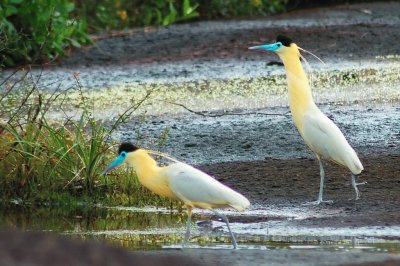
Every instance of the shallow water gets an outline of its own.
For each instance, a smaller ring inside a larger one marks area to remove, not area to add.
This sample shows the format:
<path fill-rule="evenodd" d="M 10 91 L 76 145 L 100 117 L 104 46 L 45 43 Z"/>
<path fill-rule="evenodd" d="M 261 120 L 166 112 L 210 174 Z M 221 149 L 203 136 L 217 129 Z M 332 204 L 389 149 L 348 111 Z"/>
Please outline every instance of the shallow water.
<path fill-rule="evenodd" d="M 181 244 L 185 230 L 186 214 L 178 211 L 152 207 L 142 208 L 114 207 L 105 207 L 97 206 L 83 210 L 41 209 L 40 208 L 3 210 L 1 214 L 1 227 L 17 227 L 28 231 L 32 230 L 58 233 L 76 239 L 94 239 L 116 244 L 127 248 L 144 250 L 153 249 L 172 249 L 181 248 Z M 267 208 L 260 206 L 253 206 L 243 214 L 232 211 L 223 211 L 231 220 L 231 227 L 237 238 L 240 249 L 261 249 L 324 250 L 362 252 L 400 252 L 400 226 L 374 226 L 353 228 L 347 227 L 337 228 L 327 227 L 313 228 L 296 225 L 296 221 L 313 217 L 328 217 L 344 213 L 343 209 L 323 209 L 315 207 L 303 207 L 271 206 Z M 192 239 L 186 248 L 198 248 L 227 249 L 231 248 L 231 241 L 226 226 L 210 212 L 196 210 L 193 217 L 192 230 Z"/>

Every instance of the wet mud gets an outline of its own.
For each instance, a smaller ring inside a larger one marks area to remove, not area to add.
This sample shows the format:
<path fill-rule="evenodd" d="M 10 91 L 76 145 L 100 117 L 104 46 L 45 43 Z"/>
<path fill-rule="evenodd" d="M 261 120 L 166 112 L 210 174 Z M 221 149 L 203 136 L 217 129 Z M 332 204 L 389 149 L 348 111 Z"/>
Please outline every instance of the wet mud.
<path fill-rule="evenodd" d="M 358 177 L 358 182 L 367 181 L 367 185 L 359 186 L 361 198 L 356 201 L 354 191 L 351 185 L 351 177 L 349 171 L 333 163 L 325 163 L 325 170 L 326 174 L 324 200 L 333 200 L 332 204 L 325 203 L 314 208 L 322 210 L 342 208 L 346 211 L 337 217 L 333 216 L 303 219 L 293 222 L 293 226 L 302 225 L 313 227 L 353 227 L 379 225 L 381 226 L 400 225 L 400 155 L 384 155 L 380 156 L 360 157 L 365 169 Z M 252 203 L 264 205 L 298 206 L 317 199 L 319 188 L 319 166 L 318 161 L 310 159 L 274 160 L 270 159 L 261 161 L 224 163 L 200 166 L 203 170 L 217 177 L 221 181 L 238 190 L 248 197 Z"/>
<path fill-rule="evenodd" d="M 276 55 L 257 53 L 246 48 L 256 44 L 269 43 L 276 39 L 277 34 L 283 33 L 289 36 L 303 47 L 317 54 L 322 58 L 333 60 L 364 59 L 373 58 L 377 55 L 391 55 L 400 53 L 400 48 L 396 44 L 400 37 L 398 10 L 400 6 L 398 2 L 347 5 L 327 8 L 319 8 L 290 12 L 286 14 L 273 16 L 259 20 L 202 22 L 170 26 L 166 28 L 148 28 L 135 30 L 122 37 L 104 39 L 85 49 L 71 53 L 69 58 L 62 61 L 59 65 L 70 66 L 84 65 L 88 66 L 122 64 L 164 62 L 173 62 L 185 60 L 190 60 L 194 63 L 211 59 L 240 58 L 252 60 L 277 61 Z"/>
<path fill-rule="evenodd" d="M 0 264 L 10 266 L 31 265 L 29 266 L 78 265 L 118 266 L 123 265 L 151 266 L 160 265 L 189 265 L 193 266 L 202 265 L 300 265 L 380 265 L 390 266 L 399 264 L 399 258 L 391 254 L 368 253 L 358 252 L 354 253 L 342 252 L 315 251 L 293 250 L 289 252 L 285 250 L 270 250 L 266 251 L 252 250 L 220 250 L 198 249 L 186 249 L 182 250 L 174 249 L 159 251 L 138 251 L 134 252 L 93 241 L 79 242 L 45 233 L 31 232 L 25 233 L 13 230 L 11 231 L 0 231 Z"/>
<path fill-rule="evenodd" d="M 189 266 L 203 265 L 192 259 L 179 254 L 162 254 L 153 257 L 150 253 L 146 254 L 135 254 L 124 249 L 107 245 L 93 241 L 82 242 L 74 241 L 62 237 L 44 233 L 36 232 L 25 232 L 14 230 L 0 230 L 0 265 L 15 266 L 59 266 L 63 265 L 86 266 L 90 265 L 103 266 L 117 266 L 128 265 L 145 266 L 168 265 L 184 265 Z"/>
<path fill-rule="evenodd" d="M 170 63 L 186 61 L 200 64 L 218 59 L 243 59 L 247 61 L 278 61 L 274 54 L 259 54 L 246 50 L 250 45 L 272 42 L 279 32 L 290 36 L 304 47 L 331 62 L 340 64 L 341 60 L 373 60 L 380 56 L 399 56 L 400 23 L 399 2 L 385 2 L 296 11 L 262 20 L 206 22 L 176 25 L 165 28 L 151 28 L 132 30 L 122 37 L 105 38 L 80 51 L 71 51 L 69 58 L 56 62 L 63 70 L 74 71 L 81 67 L 89 69 L 101 66 L 127 66 L 146 63 Z M 159 136 L 163 125 L 171 126 L 172 141 L 168 140 L 165 151 L 200 168 L 248 197 L 253 204 L 286 208 L 297 207 L 307 202 L 316 200 L 319 189 L 319 165 L 307 149 L 290 121 L 290 116 L 281 116 L 277 118 L 230 123 L 216 123 L 210 119 L 204 118 L 206 122 L 197 124 L 198 128 L 204 128 L 207 123 L 214 125 L 208 135 L 202 135 L 201 130 L 185 126 L 196 120 L 190 118 L 171 125 L 162 118 L 156 118 L 153 127 L 147 126 L 147 134 Z M 332 114 L 358 152 L 365 169 L 358 177 L 358 182 L 367 181 L 366 185 L 360 186 L 361 198 L 355 202 L 349 171 L 340 166 L 325 161 L 326 178 L 324 198 L 334 203 L 310 207 L 316 216 L 286 222 L 293 227 L 321 228 L 326 227 L 339 228 L 343 227 L 356 229 L 367 226 L 387 227 L 400 225 L 400 134 L 398 124 L 400 119 L 392 115 L 400 111 L 396 107 L 380 113 L 372 109 L 372 113 L 378 114 L 366 128 L 362 125 L 368 115 L 368 105 L 357 116 L 343 110 Z M 205 265 L 400 265 L 399 253 L 340 252 L 300 250 L 221 250 L 199 249 L 177 250 L 171 249 L 160 251 L 145 251 L 133 252 L 138 256 L 143 255 L 156 265 L 161 262 L 182 265 L 186 263 Z M 0 234 L 0 250 L 8 256 L 0 256 L 0 264 L 13 265 L 53 265 L 57 262 L 73 265 L 124 265 L 140 261 L 140 257 L 132 257 L 130 252 L 94 243 L 84 244 L 44 237 L 21 235 L 17 232 Z M 288 217 L 233 216 L 229 217 L 232 223 L 248 223 L 284 220 Z M 120 130 L 118 140 L 130 140 L 136 136 Z M 338 214 L 323 215 L 332 210 L 341 209 Z M 398 237 L 387 235 L 386 239 L 399 241 Z M 108 75 L 103 75 L 104 83 L 109 83 Z M 363 133 L 360 138 L 353 138 L 358 131 Z M 265 130 L 268 141 L 259 133 Z M 68 256 L 59 252 L 68 249 Z M 105 254 L 113 261 L 108 264 Z M 32 243 L 41 243 L 34 249 Z M 202 150 L 207 150 L 206 154 L 198 154 Z M 206 158 L 214 158 L 207 164 Z M 47 252 L 55 256 L 43 256 Z M 215 147 L 223 147 L 222 152 Z M 254 158 L 251 151 L 256 151 Z"/>
<path fill-rule="evenodd" d="M 254 161 L 270 159 L 314 158 L 314 154 L 305 144 L 293 123 L 289 108 L 267 108 L 259 110 L 247 115 L 245 111 L 235 111 L 243 115 L 224 115 L 220 117 L 204 117 L 191 114 L 178 116 L 164 116 L 148 118 L 144 122 L 136 119 L 121 127 L 115 137 L 120 141 L 130 141 L 143 147 L 160 150 L 190 164 L 199 165 L 235 161 L 235 162 Z M 357 105 L 319 105 L 320 109 L 339 127 L 353 148 L 363 157 L 373 156 L 379 154 L 400 154 L 400 109 L 397 104 L 374 107 L 371 103 Z M 159 145 L 160 136 L 167 135 L 166 141 Z M 140 132 L 146 138 L 138 139 L 136 132 Z M 262 115 L 264 113 L 271 115 Z M 253 114 L 257 112 L 261 114 Z"/>

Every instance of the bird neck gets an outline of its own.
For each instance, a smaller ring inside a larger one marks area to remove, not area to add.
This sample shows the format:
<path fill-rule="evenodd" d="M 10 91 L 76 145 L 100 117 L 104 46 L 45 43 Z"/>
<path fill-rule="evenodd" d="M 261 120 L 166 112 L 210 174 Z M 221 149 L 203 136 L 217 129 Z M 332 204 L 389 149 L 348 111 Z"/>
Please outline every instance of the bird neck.
<path fill-rule="evenodd" d="M 128 158 L 128 164 L 134 167 L 136 171 L 140 184 L 141 182 L 144 186 L 146 182 L 156 176 L 160 169 L 160 167 L 158 166 L 156 161 L 144 150 L 141 149 L 136 151 Z"/>
<path fill-rule="evenodd" d="M 299 57 L 299 52 L 296 45 L 292 44 L 290 48 L 294 50 L 283 54 L 279 54 L 284 64 L 287 76 L 287 81 L 289 92 L 289 104 L 293 119 L 297 127 L 300 129 L 302 124 L 303 119 L 306 112 L 311 108 L 316 107 L 313 99 L 308 79 L 305 73 Z"/>
<path fill-rule="evenodd" d="M 156 161 L 145 151 L 145 150 L 141 149 L 134 152 L 128 159 L 128 163 L 135 168 L 138 179 L 141 184 L 153 192 L 159 195 L 169 197 L 175 199 L 176 197 L 170 189 L 167 177 L 162 174 L 161 171 L 164 167 L 159 167 Z"/>

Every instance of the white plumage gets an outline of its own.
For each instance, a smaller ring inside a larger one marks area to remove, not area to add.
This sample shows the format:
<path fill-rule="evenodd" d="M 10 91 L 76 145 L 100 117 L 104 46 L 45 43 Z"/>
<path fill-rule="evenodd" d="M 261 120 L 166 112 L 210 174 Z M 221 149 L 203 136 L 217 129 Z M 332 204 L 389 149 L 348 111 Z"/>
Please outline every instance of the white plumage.
<path fill-rule="evenodd" d="M 231 207 L 239 211 L 244 211 L 251 203 L 242 195 L 221 183 L 215 179 L 201 171 L 191 166 L 184 163 L 176 163 L 163 168 L 160 174 L 167 176 L 171 190 L 175 193 L 177 197 L 187 205 L 192 207 L 196 207 L 206 209 Z"/>
<path fill-rule="evenodd" d="M 298 130 L 305 142 L 315 154 L 319 162 L 320 168 L 320 188 L 318 200 L 312 203 L 318 204 L 323 202 L 324 172 L 322 159 L 331 160 L 349 169 L 352 173 L 352 185 L 356 193 L 356 199 L 360 198 L 357 186 L 367 182 L 360 183 L 356 183 L 355 179 L 355 175 L 360 173 L 364 169 L 355 151 L 349 144 L 340 130 L 329 118 L 322 113 L 314 103 L 307 77 L 300 61 L 301 56 L 297 46 L 291 39 L 285 36 L 279 35 L 276 43 L 250 47 L 250 49 L 257 50 L 264 50 L 276 52 L 282 60 L 286 70 L 289 93 L 289 104 L 293 120 Z"/>
<path fill-rule="evenodd" d="M 317 108 L 308 111 L 305 115 L 302 129 L 300 132 L 305 142 L 310 148 L 313 151 L 323 159 L 331 160 L 350 169 L 353 174 L 359 174 L 364 169 L 355 151 L 349 144 L 343 134 L 337 126 L 325 115 Z"/>
<path fill-rule="evenodd" d="M 226 216 L 213 210 L 216 208 L 233 208 L 239 211 L 243 211 L 251 204 L 246 197 L 224 185 L 205 173 L 187 164 L 174 160 L 175 163 L 163 167 L 159 167 L 156 161 L 147 153 L 151 152 L 136 147 L 129 143 L 122 143 L 119 149 L 119 157 L 113 161 L 104 172 L 104 174 L 123 163 L 127 164 L 135 169 L 140 183 L 155 193 L 159 195 L 182 201 L 186 206 L 188 210 L 188 214 L 187 227 L 184 244 L 188 241 L 190 234 L 192 208 L 210 209 L 225 222 L 231 235 L 234 248 L 237 248 L 236 240 L 230 228 L 229 222 Z M 157 154 L 165 157 L 171 159 L 169 156 L 155 152 Z"/>

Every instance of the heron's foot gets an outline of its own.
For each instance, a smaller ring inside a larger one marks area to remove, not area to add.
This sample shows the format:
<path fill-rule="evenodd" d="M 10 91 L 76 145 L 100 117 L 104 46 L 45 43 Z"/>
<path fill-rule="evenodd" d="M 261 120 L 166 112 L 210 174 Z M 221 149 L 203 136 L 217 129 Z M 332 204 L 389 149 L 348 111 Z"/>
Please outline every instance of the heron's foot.
<path fill-rule="evenodd" d="M 359 200 L 361 193 L 358 189 L 356 185 L 355 190 L 356 195 L 355 199 L 356 201 Z"/>
<path fill-rule="evenodd" d="M 359 183 L 355 183 L 354 186 L 355 191 L 356 195 L 355 200 L 359 200 L 361 193 L 358 188 L 358 185 L 363 185 L 367 184 L 367 181 L 366 181 Z"/>
<path fill-rule="evenodd" d="M 355 190 L 356 195 L 355 199 L 356 201 L 359 200 L 361 194 L 357 188 Z"/>
<path fill-rule="evenodd" d="M 237 244 L 236 239 L 232 233 L 232 241 L 233 249 L 237 250 L 238 248 Z"/>
<path fill-rule="evenodd" d="M 186 232 L 184 240 L 182 242 L 182 248 L 186 248 L 187 245 L 190 240 L 190 233 L 188 233 Z"/>
<path fill-rule="evenodd" d="M 365 181 L 363 182 L 354 184 L 357 186 L 359 185 L 363 185 L 367 184 L 367 181 Z"/>
<path fill-rule="evenodd" d="M 181 245 L 183 246 L 181 247 L 182 249 L 186 248 L 187 244 L 184 240 Z"/>
<path fill-rule="evenodd" d="M 188 242 L 187 241 L 183 241 L 182 244 L 182 249 L 187 248 Z"/>
<path fill-rule="evenodd" d="M 318 201 L 307 202 L 303 204 L 303 206 L 307 206 L 320 205 L 322 203 L 332 204 L 334 202 L 331 200 L 316 200 Z"/>

